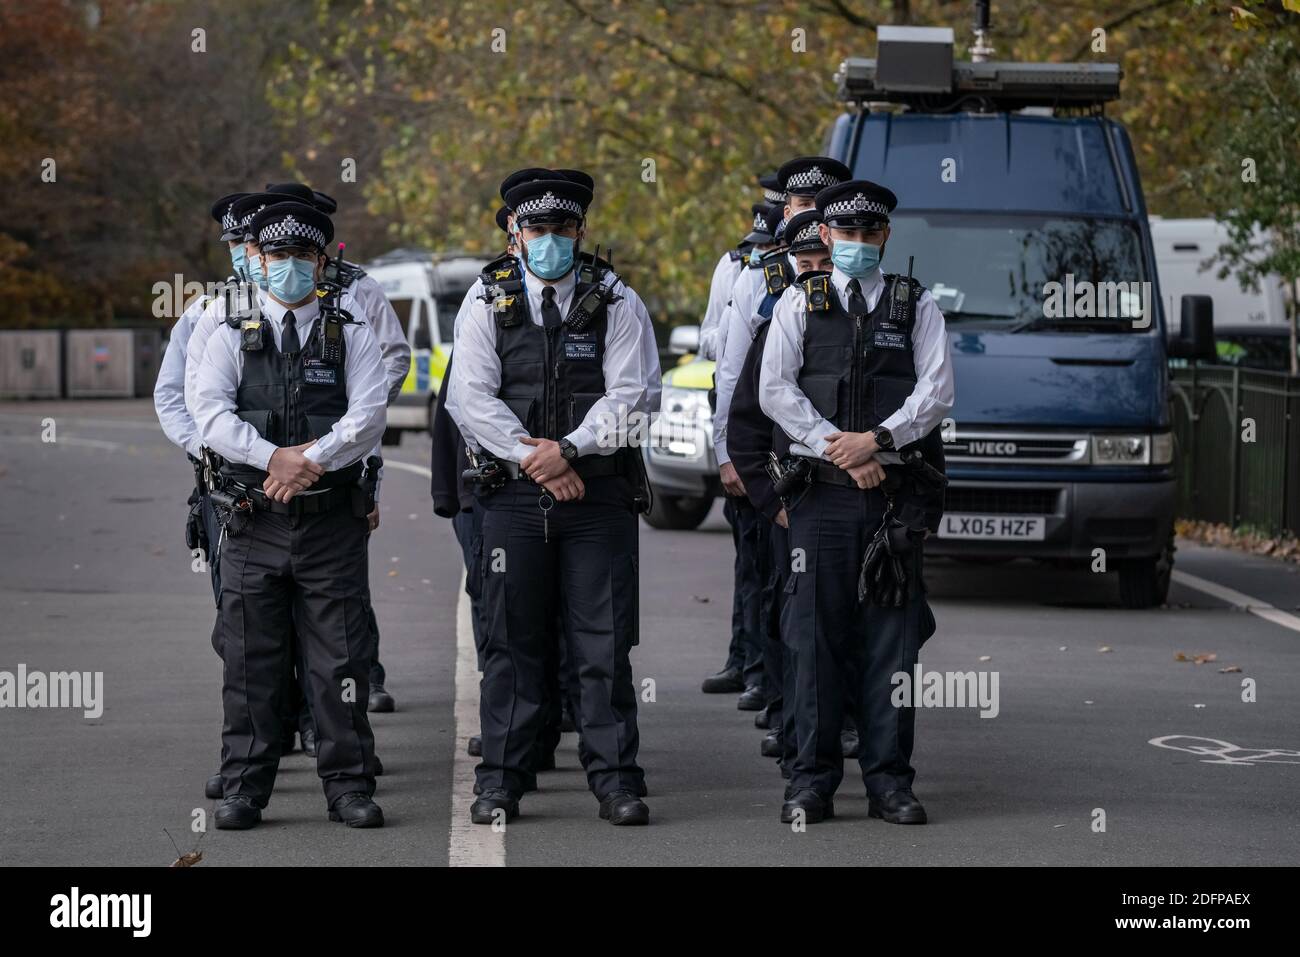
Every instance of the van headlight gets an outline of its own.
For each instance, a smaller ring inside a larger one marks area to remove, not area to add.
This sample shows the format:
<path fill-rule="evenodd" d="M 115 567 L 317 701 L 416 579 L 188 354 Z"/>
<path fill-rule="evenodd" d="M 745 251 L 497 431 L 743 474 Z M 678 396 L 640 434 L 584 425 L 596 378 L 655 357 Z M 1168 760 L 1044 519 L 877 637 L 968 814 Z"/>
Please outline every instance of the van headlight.
<path fill-rule="evenodd" d="M 1169 465 L 1173 460 L 1173 439 L 1170 431 L 1152 434 L 1104 434 L 1091 436 L 1091 457 L 1094 465 Z"/>

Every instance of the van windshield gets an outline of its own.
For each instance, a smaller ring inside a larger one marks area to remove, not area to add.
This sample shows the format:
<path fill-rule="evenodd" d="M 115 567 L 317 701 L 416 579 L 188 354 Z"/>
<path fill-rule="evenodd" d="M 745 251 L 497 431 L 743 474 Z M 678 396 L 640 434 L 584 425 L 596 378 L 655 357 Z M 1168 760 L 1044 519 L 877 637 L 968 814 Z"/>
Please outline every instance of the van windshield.
<path fill-rule="evenodd" d="M 1153 292 L 1144 269 L 1138 230 L 1130 224 L 1111 220 L 970 214 L 928 213 L 894 215 L 884 263 L 886 271 L 906 274 L 908 256 L 915 256 L 914 275 L 930 290 L 949 324 L 968 324 L 1019 332 L 1041 329 L 1087 332 L 1149 329 L 1154 316 Z"/>

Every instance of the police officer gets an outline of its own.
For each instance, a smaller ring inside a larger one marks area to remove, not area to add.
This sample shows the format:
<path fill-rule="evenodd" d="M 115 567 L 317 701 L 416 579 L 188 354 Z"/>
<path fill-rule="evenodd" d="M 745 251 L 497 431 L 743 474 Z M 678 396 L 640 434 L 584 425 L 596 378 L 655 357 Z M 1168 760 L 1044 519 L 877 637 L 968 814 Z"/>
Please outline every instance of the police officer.
<path fill-rule="evenodd" d="M 600 817 L 617 825 L 648 824 L 649 810 L 637 795 L 643 777 L 637 762 L 636 698 L 628 655 L 637 631 L 636 484 L 641 473 L 625 427 L 632 413 L 645 414 L 648 388 L 639 316 L 605 281 L 579 280 L 577 250 L 593 191 L 570 177 L 522 182 L 506 192 L 522 254 L 514 269 L 485 278 L 483 299 L 472 306 L 461 327 L 450 389 L 458 420 L 492 458 L 498 479 L 480 486 L 484 510 L 482 571 L 489 624 L 480 702 L 483 759 L 475 771 L 481 792 L 471 809 L 471 820 L 484 825 L 515 816 L 534 756 L 546 699 L 546 661 L 557 611 L 566 618 L 561 632 L 580 683 L 580 722 L 589 785 L 600 803 Z"/>
<path fill-rule="evenodd" d="M 195 387 L 201 441 L 221 456 L 216 504 L 223 524 L 221 621 L 224 668 L 222 773 L 225 796 L 214 817 L 218 828 L 244 829 L 256 826 L 271 795 L 280 755 L 282 680 L 290 661 L 290 628 L 299 635 L 311 678 L 312 710 L 320 743 L 317 763 L 331 819 L 356 827 L 382 827 L 384 814 L 372 800 L 375 784 L 374 740 L 366 714 L 370 652 L 364 601 L 368 502 L 361 486 L 364 455 L 375 447 L 385 426 L 387 391 L 382 354 L 369 328 L 316 296 L 333 223 L 315 207 L 293 202 L 267 206 L 251 221 L 268 277 L 268 299 L 259 317 L 227 322 L 209 337 Z"/>
<path fill-rule="evenodd" d="M 211 215 L 221 228 L 220 240 L 227 245 L 233 269 L 221 296 L 199 296 L 187 307 L 172 328 L 156 382 L 154 395 L 155 409 L 165 435 L 187 454 L 196 476 L 196 486 L 190 497 L 190 519 L 187 528 L 187 543 L 191 549 L 200 548 L 208 567 L 215 601 L 219 599 L 220 588 L 219 565 L 215 553 L 220 533 L 203 478 L 201 464 L 202 446 L 194 418 L 187 405 L 185 387 L 191 369 L 187 361 L 187 351 L 197 323 L 208 308 L 244 293 L 252 296 L 251 290 L 238 289 L 248 281 L 246 250 L 235 212 L 236 203 L 247 194 L 234 192 L 216 201 L 211 208 Z M 205 796 L 216 799 L 221 796 L 220 777 L 216 774 L 205 783 Z"/>
<path fill-rule="evenodd" d="M 770 551 L 767 528 L 745 502 L 745 485 L 730 462 L 728 447 L 729 415 L 732 393 L 758 323 L 769 317 L 776 298 L 790 283 L 797 272 L 793 254 L 783 245 L 751 260 L 751 268 L 739 275 L 722 321 L 717 380 L 719 398 L 714 417 L 714 442 L 724 491 L 737 498 L 735 508 L 738 523 L 749 533 L 741 539 L 749 572 L 745 591 L 761 595 L 750 605 L 756 614 L 772 596 L 760 594 L 775 581 L 766 568 Z M 782 211 L 782 226 L 793 216 L 815 208 L 815 194 L 821 189 L 845 181 L 850 175 L 846 165 L 828 156 L 801 156 L 784 163 L 777 173 L 777 183 L 786 199 Z M 775 688 L 763 679 L 762 628 L 757 618 L 753 618 L 749 629 L 751 657 L 746 676 L 746 690 L 739 703 L 742 709 L 763 709 L 756 719 L 758 727 L 770 726 Z M 856 756 L 858 742 L 851 716 L 847 715 L 842 744 L 846 757 Z M 760 306 L 766 302 L 767 312 L 760 315 Z M 727 349 L 727 341 L 734 341 L 734 348 Z"/>
<path fill-rule="evenodd" d="M 730 491 L 724 502 L 724 516 L 731 528 L 734 548 L 732 626 L 727 658 L 722 670 L 706 678 L 700 687 L 703 693 L 743 692 L 738 706 L 743 710 L 756 710 L 762 707 L 759 691 L 755 686 L 761 679 L 761 654 L 756 635 L 759 586 L 753 559 L 757 544 L 753 541 L 757 526 L 752 511 L 740 511 L 732 497 L 743 493 Z M 750 232 L 743 239 L 748 251 L 741 257 L 732 288 L 748 270 L 756 267 L 761 256 L 778 245 L 776 233 L 782 218 L 782 206 L 758 202 L 750 207 L 754 217 Z M 719 357 L 725 343 L 725 325 L 731 299 L 729 292 L 718 321 L 718 327 L 711 337 L 710 351 Z M 715 369 L 715 388 L 710 391 L 710 403 L 716 415 L 718 401 L 717 374 Z M 715 448 L 725 459 L 726 451 L 715 444 Z"/>
<path fill-rule="evenodd" d="M 783 706 L 794 668 L 786 668 L 787 651 L 780 630 L 780 618 L 789 567 L 788 518 L 780 491 L 776 488 L 770 462 L 774 446 L 774 423 L 760 408 L 758 386 L 762 355 L 774 306 L 789 285 L 832 270 L 829 254 L 820 232 L 821 219 L 815 208 L 796 214 L 785 223 L 789 257 L 794 261 L 795 277 L 780 271 L 769 273 L 768 290 L 757 309 L 759 321 L 732 393 L 728 421 L 728 452 L 752 506 L 767 520 L 767 550 L 758 555 L 763 586 L 758 619 L 763 633 L 763 670 L 768 693 L 767 709 L 770 729 L 760 745 L 762 755 L 779 759 L 782 772 L 788 778 L 794 751 L 792 711 Z M 728 340 L 728 353 L 739 344 L 740 330 L 733 330 Z"/>
<path fill-rule="evenodd" d="M 871 815 L 893 823 L 925 823 L 925 810 L 912 792 L 914 711 L 891 704 L 892 674 L 910 672 L 935 625 L 920 583 L 923 528 L 906 527 L 896 536 L 893 506 L 882 487 L 890 459 L 914 460 L 917 452 L 935 466 L 943 466 L 938 424 L 953 404 L 953 376 L 943 317 L 929 293 L 909 278 L 882 275 L 879 265 L 889 236 L 889 214 L 898 202 L 891 190 L 860 179 L 824 189 L 815 198 L 834 268 L 830 276 L 815 276 L 788 289 L 774 309 L 760 372 L 760 406 L 782 429 L 777 439 L 810 482 L 788 512 L 792 564 L 781 627 L 794 649 L 793 701 L 796 747 L 781 820 L 814 823 L 834 815 L 833 796 L 844 774 L 839 734 L 849 683 L 863 745 L 859 759 Z M 881 531 L 889 532 L 892 580 L 882 593 L 874 574 L 863 575 L 864 557 L 874 555 Z"/>
<path fill-rule="evenodd" d="M 388 400 L 390 404 L 399 396 L 410 369 L 411 353 L 405 332 L 381 285 L 357 263 L 342 259 L 341 255 L 327 264 L 328 277 L 340 287 L 352 301 L 351 308 L 355 315 L 369 326 L 381 349 L 388 381 Z M 379 631 L 368 587 L 366 588 L 366 608 L 371 627 L 374 646 L 370 674 L 370 693 L 367 707 L 370 712 L 393 712 L 396 708 L 395 698 L 386 690 L 386 672 L 378 655 Z M 334 216 L 338 204 L 333 198 L 302 183 L 292 182 L 267 184 L 266 193 L 291 198 L 314 206 L 327 215 Z M 377 529 L 379 522 L 378 503 L 368 517 L 371 533 Z M 382 465 L 376 481 L 376 498 L 382 475 Z M 382 448 L 377 446 L 373 454 L 382 459 Z"/>
<path fill-rule="evenodd" d="M 551 644 L 557 653 L 547 661 L 547 694 L 535 765 L 537 772 L 555 768 L 555 751 L 562 732 L 579 730 L 578 753 L 584 768 L 587 762 L 577 718 L 579 697 L 578 682 L 565 654 L 567 646 L 557 635 Z M 605 260 L 598 261 L 593 254 L 579 250 L 575 257 L 580 272 L 588 271 L 611 289 L 617 285 L 619 294 L 641 323 L 641 356 L 648 384 L 646 401 L 652 418 L 658 410 L 662 386 L 657 348 L 651 316 L 637 292 L 624 284 Z M 502 201 L 516 185 L 536 180 L 566 179 L 594 193 L 594 179 L 583 170 L 528 167 L 511 173 L 499 184 Z M 466 551 L 467 568 L 480 554 L 483 509 L 470 506 L 455 517 L 457 537 Z M 485 266 L 484 275 L 491 276 L 497 269 L 516 269 L 519 250 L 513 211 L 505 204 L 498 209 L 494 220 L 507 234 L 505 253 Z M 460 415 L 454 396 L 448 388 L 434 421 L 445 412 L 451 419 L 451 427 L 460 432 L 467 447 L 477 453 L 484 451 Z M 453 342 L 457 341 L 465 316 L 482 298 L 485 286 L 480 276 L 467 291 L 453 323 Z M 466 589 L 471 595 L 472 610 L 480 586 L 468 569 Z M 482 650 L 479 613 L 475 611 L 476 649 L 482 671 Z M 468 754 L 481 757 L 481 738 L 475 734 L 467 743 Z M 432 471 L 438 473 L 440 447 L 436 438 Z M 637 789 L 641 797 L 647 796 L 643 776 Z M 535 790 L 535 777 L 530 777 L 525 790 Z M 450 359 L 445 381 L 450 379 Z M 439 492 L 435 491 L 435 512 Z"/>

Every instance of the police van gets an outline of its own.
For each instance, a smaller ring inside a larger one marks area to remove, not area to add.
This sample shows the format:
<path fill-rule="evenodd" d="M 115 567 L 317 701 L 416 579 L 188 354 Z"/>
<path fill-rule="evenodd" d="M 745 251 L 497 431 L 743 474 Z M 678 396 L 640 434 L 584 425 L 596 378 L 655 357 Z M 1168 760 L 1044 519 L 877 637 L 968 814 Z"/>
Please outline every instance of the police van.
<path fill-rule="evenodd" d="M 432 426 L 434 402 L 441 391 L 443 378 L 452 345 L 454 320 L 464 296 L 489 260 L 462 252 L 434 252 L 423 249 L 408 248 L 392 251 L 364 265 L 366 272 L 378 282 L 395 310 L 411 349 L 411 365 L 399 396 L 389 407 L 384 444 L 398 444 L 402 431 L 428 431 Z"/>
<path fill-rule="evenodd" d="M 1120 67 L 1115 63 L 1047 64 L 992 61 L 985 42 L 988 3 L 977 4 L 977 35 L 970 62 L 954 59 L 951 29 L 880 27 L 875 59 L 849 57 L 838 70 L 839 97 L 847 106 L 830 131 L 827 153 L 844 161 L 856 177 L 885 183 L 899 196 L 885 268 L 907 270 L 909 261 L 946 315 L 956 382 L 956 404 L 943 428 L 949 480 L 945 518 L 926 553 L 984 561 L 1038 558 L 1118 573 L 1120 600 L 1128 608 L 1163 604 L 1172 574 L 1176 484 L 1168 357 L 1206 359 L 1214 357 L 1213 300 L 1196 294 L 1182 298 L 1179 334 L 1173 337 L 1134 152 L 1124 126 L 1105 115 L 1105 104 L 1119 97 Z"/>

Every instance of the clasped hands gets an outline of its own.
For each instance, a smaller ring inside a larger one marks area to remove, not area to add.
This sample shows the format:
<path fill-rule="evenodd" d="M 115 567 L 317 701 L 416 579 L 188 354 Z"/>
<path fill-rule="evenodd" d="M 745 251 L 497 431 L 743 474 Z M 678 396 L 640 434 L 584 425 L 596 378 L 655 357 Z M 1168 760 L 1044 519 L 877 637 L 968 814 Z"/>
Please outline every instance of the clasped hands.
<path fill-rule="evenodd" d="M 833 464 L 848 472 L 860 489 L 870 489 L 879 486 L 885 479 L 884 467 L 873 457 L 880 448 L 872 432 L 836 432 L 827 436 L 826 456 Z"/>
<path fill-rule="evenodd" d="M 527 445 L 532 446 L 536 449 L 521 461 L 520 466 L 532 481 L 543 487 L 559 502 L 581 499 L 585 494 L 585 485 L 568 460 L 563 457 L 558 442 L 553 440 L 525 437 L 520 440 Z"/>
<path fill-rule="evenodd" d="M 272 455 L 268 464 L 268 475 L 262 488 L 267 497 L 277 502 L 286 503 L 299 493 L 311 487 L 325 472 L 324 467 L 305 456 L 305 450 L 315 444 L 314 440 L 297 446 L 278 448 Z"/>

